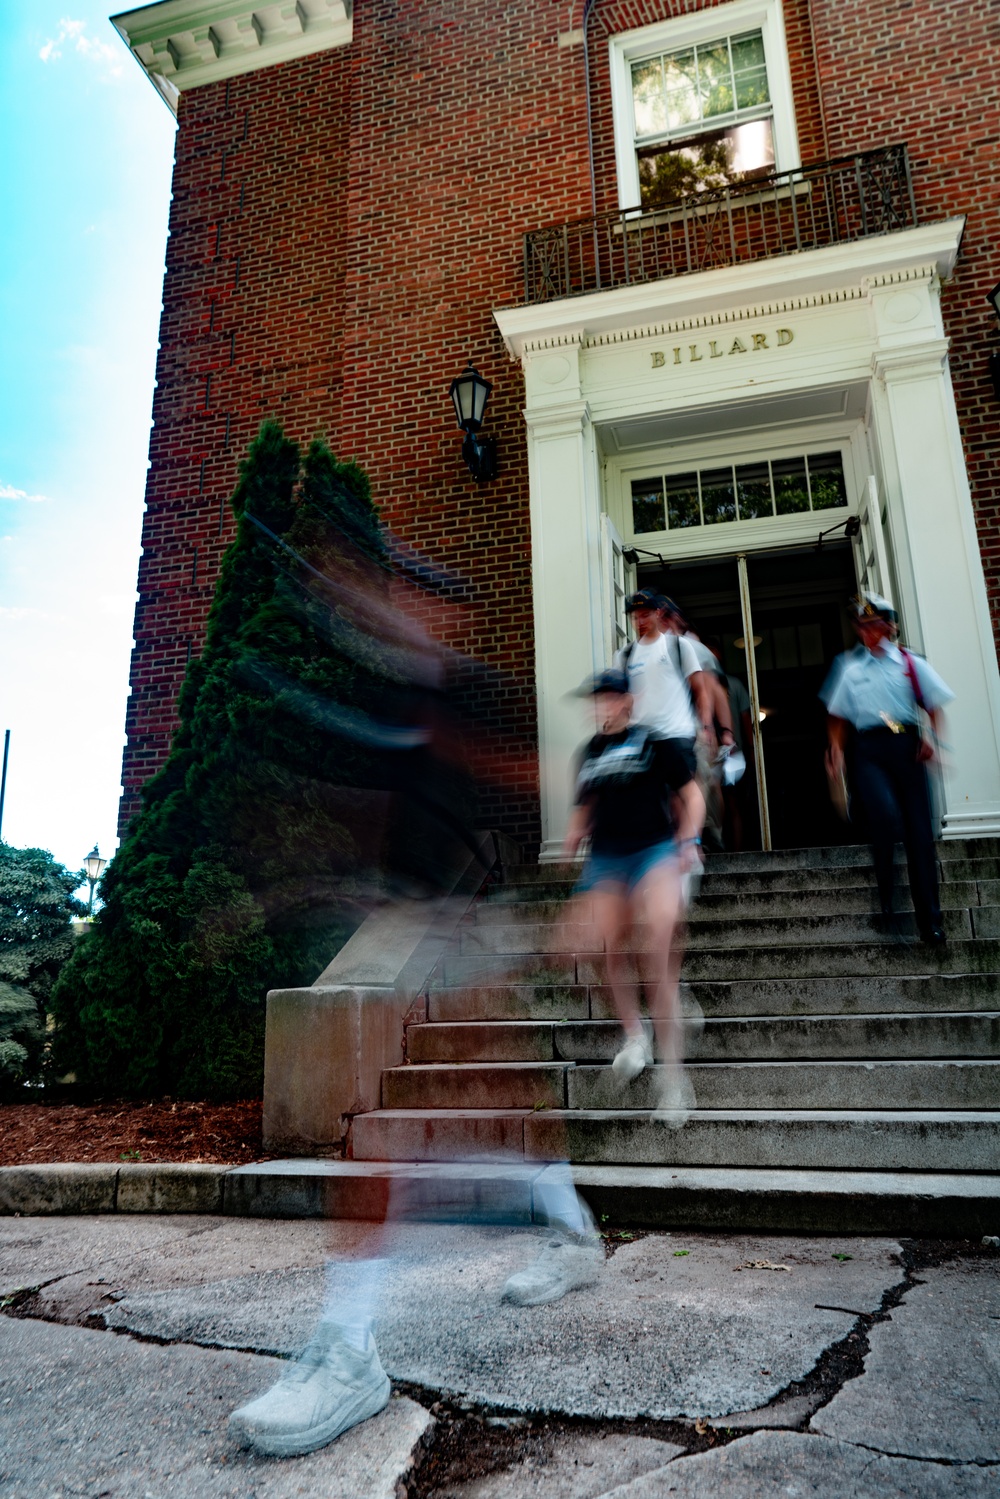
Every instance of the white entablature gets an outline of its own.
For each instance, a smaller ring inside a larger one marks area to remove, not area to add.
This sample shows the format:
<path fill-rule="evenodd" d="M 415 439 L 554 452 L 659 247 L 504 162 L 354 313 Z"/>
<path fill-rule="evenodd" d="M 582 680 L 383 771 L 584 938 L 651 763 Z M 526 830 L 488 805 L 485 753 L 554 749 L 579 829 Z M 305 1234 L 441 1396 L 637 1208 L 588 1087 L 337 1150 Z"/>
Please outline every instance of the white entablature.
<path fill-rule="evenodd" d="M 164 0 L 111 17 L 112 23 L 173 111 L 181 91 L 350 43 L 353 35 L 352 0 L 291 0 L 254 6 L 243 0 Z"/>

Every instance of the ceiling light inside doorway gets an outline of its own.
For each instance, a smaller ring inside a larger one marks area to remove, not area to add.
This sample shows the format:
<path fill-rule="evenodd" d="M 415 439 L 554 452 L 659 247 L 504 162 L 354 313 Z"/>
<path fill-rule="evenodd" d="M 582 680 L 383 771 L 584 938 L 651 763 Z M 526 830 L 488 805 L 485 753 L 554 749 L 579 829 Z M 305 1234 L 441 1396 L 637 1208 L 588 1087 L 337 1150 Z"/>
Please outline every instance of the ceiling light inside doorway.
<path fill-rule="evenodd" d="M 746 642 L 744 637 L 740 636 L 734 640 L 734 648 L 741 650 L 746 650 Z M 762 641 L 762 636 L 755 634 L 752 638 L 752 644 L 754 648 L 758 647 Z"/>

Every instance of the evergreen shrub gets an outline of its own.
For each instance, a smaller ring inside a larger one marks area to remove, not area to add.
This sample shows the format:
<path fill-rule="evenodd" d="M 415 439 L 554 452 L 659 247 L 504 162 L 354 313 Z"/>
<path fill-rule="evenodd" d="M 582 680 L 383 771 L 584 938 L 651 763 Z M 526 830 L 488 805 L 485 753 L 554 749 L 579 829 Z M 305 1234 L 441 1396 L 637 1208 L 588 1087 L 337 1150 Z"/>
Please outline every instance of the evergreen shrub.
<path fill-rule="evenodd" d="M 244 460 L 233 500 L 237 535 L 224 557 L 201 655 L 190 664 L 179 700 L 179 721 L 168 760 L 143 791 L 143 805 L 101 884 L 103 904 L 90 934 L 66 967 L 53 993 L 55 1066 L 98 1095 L 228 1098 L 253 1095 L 261 1090 L 266 991 L 313 982 L 358 923 L 357 897 L 368 876 L 365 848 L 371 803 L 363 794 L 379 785 L 377 761 L 345 726 L 364 719 L 386 689 L 386 660 L 356 620 L 385 596 L 390 573 L 365 474 L 315 441 L 304 459 L 276 422 L 265 423 Z"/>

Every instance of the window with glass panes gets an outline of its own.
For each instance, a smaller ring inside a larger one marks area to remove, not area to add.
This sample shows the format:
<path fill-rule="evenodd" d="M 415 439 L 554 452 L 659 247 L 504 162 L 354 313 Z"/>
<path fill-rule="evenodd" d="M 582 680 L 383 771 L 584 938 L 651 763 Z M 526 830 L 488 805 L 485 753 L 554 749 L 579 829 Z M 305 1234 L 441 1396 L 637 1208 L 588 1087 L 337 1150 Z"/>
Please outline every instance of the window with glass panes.
<path fill-rule="evenodd" d="M 662 474 L 631 482 L 633 535 L 641 535 L 704 526 L 823 511 L 848 504 L 842 457 L 839 451 L 707 467 L 683 473 Z"/>
<path fill-rule="evenodd" d="M 631 63 L 632 100 L 641 200 L 645 207 L 768 174 L 775 166 L 773 115 L 762 33 L 759 29 L 639 59 Z"/>

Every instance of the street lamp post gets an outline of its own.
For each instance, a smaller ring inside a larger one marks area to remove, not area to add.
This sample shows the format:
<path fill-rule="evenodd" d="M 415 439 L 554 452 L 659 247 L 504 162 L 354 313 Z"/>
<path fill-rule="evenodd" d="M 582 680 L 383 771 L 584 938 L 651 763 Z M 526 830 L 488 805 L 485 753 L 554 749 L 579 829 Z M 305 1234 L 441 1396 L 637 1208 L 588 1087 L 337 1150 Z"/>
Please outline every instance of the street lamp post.
<path fill-rule="evenodd" d="M 88 919 L 93 915 L 93 903 L 95 887 L 107 866 L 108 861 L 100 856 L 96 843 L 93 849 L 84 860 L 84 868 L 89 886 Z"/>

